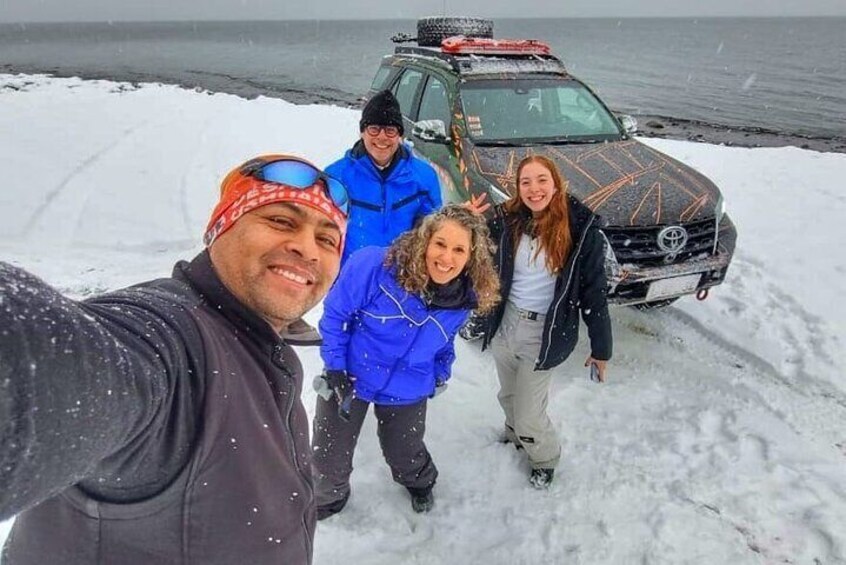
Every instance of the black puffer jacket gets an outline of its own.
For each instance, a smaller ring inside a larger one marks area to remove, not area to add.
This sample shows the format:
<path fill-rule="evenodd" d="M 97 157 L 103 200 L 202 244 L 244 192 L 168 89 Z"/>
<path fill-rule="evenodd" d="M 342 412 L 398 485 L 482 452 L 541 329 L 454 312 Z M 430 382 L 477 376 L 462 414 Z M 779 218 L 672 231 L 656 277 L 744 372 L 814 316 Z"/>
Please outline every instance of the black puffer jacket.
<path fill-rule="evenodd" d="M 3 564 L 250 564 L 310 563 L 315 520 L 306 415 L 301 402 L 302 368 L 295 354 L 264 321 L 238 301 L 219 281 L 206 252 L 190 263 L 178 263 L 172 278 L 155 281 L 81 302 L 69 301 L 32 275 L 0 263 L 0 519 L 19 513 L 5 548 Z"/>
<path fill-rule="evenodd" d="M 553 368 L 565 361 L 572 352 L 578 340 L 579 326 L 579 310 L 588 328 L 593 358 L 600 360 L 609 360 L 612 354 L 612 336 L 606 296 L 607 292 L 607 281 L 604 268 L 605 240 L 599 229 L 597 216 L 574 198 L 569 197 L 570 224 L 575 246 L 565 266 L 560 272 L 556 282 L 554 298 L 546 315 L 542 344 L 537 359 L 535 370 L 545 370 Z M 497 308 L 482 322 L 484 330 L 483 349 L 487 347 L 500 326 L 513 279 L 515 251 L 512 244 L 512 234 L 501 205 L 495 208 L 493 218 L 488 222 L 492 239 L 498 245 L 495 261 L 500 276 L 502 300 Z"/>

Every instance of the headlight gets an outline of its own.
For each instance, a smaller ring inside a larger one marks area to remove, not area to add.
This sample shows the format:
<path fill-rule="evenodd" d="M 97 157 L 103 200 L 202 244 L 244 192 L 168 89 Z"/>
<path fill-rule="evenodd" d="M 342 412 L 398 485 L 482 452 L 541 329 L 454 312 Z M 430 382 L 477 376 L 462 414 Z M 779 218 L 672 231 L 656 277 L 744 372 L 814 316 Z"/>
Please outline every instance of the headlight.
<path fill-rule="evenodd" d="M 721 194 L 715 206 L 715 215 L 716 219 L 715 224 L 715 232 L 714 243 L 712 253 L 716 254 L 718 249 L 719 232 L 721 223 L 726 213 L 726 207 L 724 199 Z"/>
<path fill-rule="evenodd" d="M 726 209 L 725 200 L 721 194 L 715 207 L 715 215 L 718 220 L 722 220 L 723 217 L 726 213 Z"/>

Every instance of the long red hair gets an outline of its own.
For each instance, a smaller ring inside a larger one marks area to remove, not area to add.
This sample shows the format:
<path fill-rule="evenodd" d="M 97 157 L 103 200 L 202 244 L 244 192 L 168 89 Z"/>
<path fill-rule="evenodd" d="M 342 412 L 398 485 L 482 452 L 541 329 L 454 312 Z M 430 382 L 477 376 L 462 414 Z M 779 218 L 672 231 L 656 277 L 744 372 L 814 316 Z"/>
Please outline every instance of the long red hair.
<path fill-rule="evenodd" d="M 546 255 L 546 269 L 553 274 L 558 273 L 564 266 L 573 248 L 573 239 L 570 228 L 569 209 L 567 192 L 568 184 L 553 161 L 547 157 L 539 155 L 532 155 L 522 160 L 518 166 L 515 194 L 503 205 L 509 217 L 509 223 L 512 228 L 512 243 L 515 253 L 523 230 L 521 224 L 523 216 L 531 213 L 520 197 L 520 179 L 524 167 L 531 163 L 538 163 L 549 171 L 556 189 L 549 205 L 539 215 L 534 217 L 534 233 L 540 241 L 535 257 L 543 250 Z"/>

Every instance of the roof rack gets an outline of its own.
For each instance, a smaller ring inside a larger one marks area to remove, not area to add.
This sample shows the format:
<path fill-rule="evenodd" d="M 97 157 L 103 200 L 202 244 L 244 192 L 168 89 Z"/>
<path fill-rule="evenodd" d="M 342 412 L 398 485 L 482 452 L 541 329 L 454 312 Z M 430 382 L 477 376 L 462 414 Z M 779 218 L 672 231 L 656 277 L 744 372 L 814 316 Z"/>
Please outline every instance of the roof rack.
<path fill-rule="evenodd" d="M 433 59 L 446 64 L 456 72 L 462 75 L 479 75 L 508 72 L 523 73 L 535 73 L 568 75 L 564 62 L 549 53 L 542 53 L 537 50 L 510 51 L 506 50 L 488 51 L 476 51 L 453 53 L 444 52 L 442 48 L 428 47 L 409 47 L 397 46 L 395 50 L 395 55 Z"/>

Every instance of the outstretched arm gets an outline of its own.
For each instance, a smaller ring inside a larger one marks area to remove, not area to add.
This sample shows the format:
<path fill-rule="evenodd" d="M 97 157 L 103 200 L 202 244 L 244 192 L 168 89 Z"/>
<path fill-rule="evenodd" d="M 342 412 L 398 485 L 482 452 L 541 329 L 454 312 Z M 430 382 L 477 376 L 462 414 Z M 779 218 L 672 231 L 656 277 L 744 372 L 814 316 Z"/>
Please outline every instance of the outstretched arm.
<path fill-rule="evenodd" d="M 108 486 L 115 477 L 100 476 L 102 461 L 129 443 L 144 448 L 145 431 L 168 422 L 166 406 L 172 410 L 177 402 L 172 399 L 176 375 L 188 366 L 183 347 L 178 347 L 168 323 L 128 300 L 114 305 L 80 303 L 67 299 L 40 280 L 22 270 L 0 263 L 0 519 L 9 517 L 95 474 Z M 179 443 L 186 429 L 180 428 L 172 442 Z M 132 475 L 132 461 L 122 469 Z M 131 477 L 124 477 L 126 484 L 131 485 Z"/>

